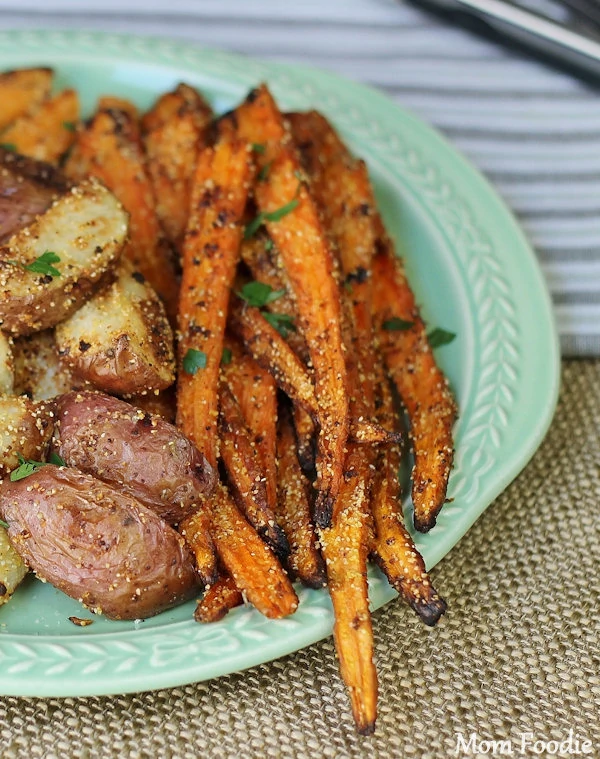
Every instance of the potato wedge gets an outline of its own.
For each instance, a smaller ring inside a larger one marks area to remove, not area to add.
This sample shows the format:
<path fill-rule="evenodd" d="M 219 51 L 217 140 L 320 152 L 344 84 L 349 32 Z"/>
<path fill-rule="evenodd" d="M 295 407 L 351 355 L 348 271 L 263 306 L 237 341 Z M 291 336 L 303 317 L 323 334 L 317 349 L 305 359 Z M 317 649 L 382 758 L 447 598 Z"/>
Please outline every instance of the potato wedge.
<path fill-rule="evenodd" d="M 39 214 L 43 214 L 59 196 L 66 193 L 69 187 L 69 183 L 59 170 L 50 164 L 25 157 L 0 147 L 0 243 L 5 242 L 15 232 L 33 222 Z"/>
<path fill-rule="evenodd" d="M 261 538 L 271 547 L 278 558 L 283 559 L 289 552 L 289 545 L 285 534 L 276 521 L 273 507 L 268 503 L 266 481 L 258 451 L 252 440 L 252 435 L 242 415 L 241 410 L 228 385 L 222 381 L 220 391 L 220 412 L 219 421 L 220 455 L 228 474 L 231 489 L 242 512 Z"/>
<path fill-rule="evenodd" d="M 172 525 L 178 524 L 197 508 L 213 491 L 217 475 L 199 451 L 174 427 L 158 416 L 153 416 L 125 402 L 104 394 L 91 391 L 74 391 L 61 396 L 56 401 L 55 430 L 51 447 L 66 464 L 103 481 L 134 498 Z"/>
<path fill-rule="evenodd" d="M 141 619 L 150 617 L 185 601 L 197 593 L 197 581 L 191 556 L 180 535 L 152 511 L 131 497 L 71 468 L 46 465 L 26 478 L 15 482 L 5 480 L 0 486 L 0 507 L 3 518 L 9 525 L 8 532 L 12 545 L 38 575 L 97 613 L 103 613 L 111 619 Z"/>
<path fill-rule="evenodd" d="M 211 518 L 211 533 L 221 561 L 239 589 L 257 609 L 261 613 L 270 618 L 281 618 L 292 614 L 298 606 L 298 599 L 289 578 L 268 546 L 259 538 L 254 529 L 241 515 L 231 497 L 224 486 L 218 486 L 216 494 L 212 501 Z"/>
<path fill-rule="evenodd" d="M 194 178 L 191 213 L 183 248 L 184 257 L 179 319 L 180 332 L 177 422 L 183 431 L 204 453 L 212 465 L 216 467 L 217 451 L 218 384 L 229 298 L 239 257 L 239 247 L 243 231 L 242 222 L 254 169 L 247 146 L 236 139 L 223 141 L 201 153 Z M 187 366 L 190 356 L 204 366 Z"/>
<path fill-rule="evenodd" d="M 323 587 L 326 583 L 325 565 L 320 552 L 316 534 L 311 519 L 311 484 L 302 471 L 298 459 L 296 441 L 289 410 L 282 408 L 278 425 L 277 450 L 277 489 L 276 516 L 286 535 L 290 546 L 289 556 L 286 563 L 292 577 L 299 579 L 304 585 L 314 588 Z"/>
<path fill-rule="evenodd" d="M 3 129 L 20 117 L 35 109 L 49 96 L 52 84 L 53 71 L 49 68 L 33 68 L 1 72 L 0 77 L 0 129 Z M 4 142 L 1 136 L 0 141 Z"/>
<path fill-rule="evenodd" d="M 54 330 L 45 330 L 31 335 L 15 339 L 13 347 L 15 375 L 15 395 L 25 395 L 34 400 L 48 400 L 67 392 L 81 384 L 73 376 L 69 368 L 60 360 Z"/>
<path fill-rule="evenodd" d="M 195 89 L 185 84 L 179 84 L 173 92 L 162 95 L 142 120 L 142 131 L 144 147 L 147 155 L 148 169 L 156 201 L 156 212 L 168 238 L 176 247 L 180 248 L 188 221 L 193 175 L 199 151 L 207 146 L 206 132 L 212 118 L 212 109 Z"/>
<path fill-rule="evenodd" d="M 9 601 L 16 588 L 24 578 L 29 570 L 23 560 L 12 546 L 8 538 L 8 533 L 4 527 L 0 527 L 0 606 Z"/>
<path fill-rule="evenodd" d="M 0 396 L 0 419 L 2 423 L 0 427 L 0 481 L 19 465 L 19 455 L 27 459 L 39 461 L 43 459 L 53 432 L 54 420 L 53 405 L 43 402 L 36 402 L 24 397 Z"/>
<path fill-rule="evenodd" d="M 194 617 L 197 622 L 206 623 L 215 622 L 224 618 L 231 609 L 243 604 L 243 596 L 231 576 L 226 575 L 219 578 L 207 591 L 195 610 Z"/>
<path fill-rule="evenodd" d="M 74 314 L 56 327 L 56 341 L 61 358 L 72 370 L 76 376 L 107 392 L 122 395 L 163 390 L 175 382 L 175 364 L 172 332 L 161 301 L 140 272 L 134 271 L 128 262 L 123 261 L 118 267 L 116 280 L 94 296 Z"/>
<path fill-rule="evenodd" d="M 14 362 L 12 345 L 12 341 L 4 333 L 0 332 L 0 395 L 12 395 L 14 386 Z"/>
<path fill-rule="evenodd" d="M 8 242 L 0 247 L 0 329 L 15 335 L 24 335 L 51 327 L 71 315 L 98 287 L 103 276 L 118 259 L 127 234 L 127 215 L 113 194 L 95 180 L 85 180 L 54 202 L 46 212 L 30 225 L 13 235 Z M 52 264 L 59 272 L 58 276 L 29 270 L 44 254 L 53 253 L 60 259 Z"/>
<path fill-rule="evenodd" d="M 444 503 L 454 454 L 452 431 L 457 412 L 457 408 L 446 378 L 437 365 L 427 338 L 426 329 L 418 310 L 400 260 L 395 255 L 391 241 L 384 234 L 380 239 L 380 248 L 374 260 L 373 274 L 375 317 L 382 352 L 387 368 L 408 413 L 410 424 L 410 434 L 415 460 L 412 476 L 412 497 L 414 508 L 414 525 L 419 531 L 426 532 L 435 525 L 436 517 Z M 413 324 L 411 328 L 402 330 L 386 329 L 394 318 Z"/>
<path fill-rule="evenodd" d="M 79 120 L 79 99 L 75 90 L 67 89 L 55 96 L 44 101 L 34 110 L 20 117 L 3 131 L 0 137 L 0 142 L 13 145 L 17 153 L 42 161 L 54 163 L 68 150 L 75 140 L 73 125 Z"/>
<path fill-rule="evenodd" d="M 138 121 L 126 111 L 112 108 L 98 111 L 85 127 L 77 132 L 76 142 L 64 169 L 68 176 L 78 178 L 90 174 L 100 179 L 116 196 L 130 215 L 129 239 L 122 254 L 141 272 L 164 302 L 169 317 L 174 320 L 176 316 L 179 293 L 179 284 L 174 256 L 158 222 L 152 188 L 146 167 Z"/>

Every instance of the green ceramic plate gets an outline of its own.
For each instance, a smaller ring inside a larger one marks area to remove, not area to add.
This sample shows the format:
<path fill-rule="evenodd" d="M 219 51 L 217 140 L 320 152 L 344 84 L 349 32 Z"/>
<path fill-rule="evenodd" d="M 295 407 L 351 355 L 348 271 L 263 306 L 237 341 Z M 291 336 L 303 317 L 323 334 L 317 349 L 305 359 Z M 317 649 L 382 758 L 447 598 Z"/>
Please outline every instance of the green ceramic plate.
<path fill-rule="evenodd" d="M 557 341 L 548 294 L 533 253 L 509 212 L 480 174 L 432 129 L 376 92 L 326 73 L 299 67 L 287 68 L 162 40 L 78 32 L 9 32 L 0 34 L 0 70 L 38 64 L 55 66 L 59 85 L 76 87 L 89 110 L 102 92 L 131 97 L 142 109 L 182 79 L 200 88 L 220 112 L 233 106 L 258 82 L 266 80 L 285 109 L 319 108 L 329 116 L 355 151 L 367 160 L 386 222 L 405 255 L 408 271 L 427 321 L 457 333 L 456 340 L 437 352 L 457 396 L 461 414 L 456 429 L 456 464 L 451 481 L 452 502 L 443 509 L 436 528 L 415 538 L 430 568 L 449 551 L 496 496 L 509 484 L 532 456 L 549 426 L 557 398 L 559 367 Z M 236 671 L 293 652 L 332 633 L 332 612 L 326 591 L 300 590 L 300 609 L 289 620 L 269 621 L 249 608 L 236 609 L 222 622 L 204 627 L 191 621 L 193 603 L 140 623 L 111 622 L 98 617 L 90 627 L 80 628 L 67 621 L 70 615 L 89 616 L 81 606 L 49 586 L 30 578 L 0 614 L 0 693 L 5 695 L 68 696 L 132 692 L 179 685 Z M 382 576 L 373 570 L 370 575 L 373 608 L 379 607 L 396 596 Z"/>

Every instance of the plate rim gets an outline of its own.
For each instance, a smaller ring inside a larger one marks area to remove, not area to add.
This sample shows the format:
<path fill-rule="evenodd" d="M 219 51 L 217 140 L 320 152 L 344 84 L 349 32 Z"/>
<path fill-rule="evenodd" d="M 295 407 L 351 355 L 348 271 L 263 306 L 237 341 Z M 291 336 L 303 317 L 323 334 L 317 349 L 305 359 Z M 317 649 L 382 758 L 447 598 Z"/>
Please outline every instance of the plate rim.
<path fill-rule="evenodd" d="M 488 181 L 440 132 L 375 90 L 332 73 L 301 64 L 293 65 L 268 62 L 159 37 L 80 30 L 7 30 L 0 32 L 0 60 L 12 58 L 11 66 L 23 65 L 17 58 L 32 59 L 32 54 L 48 64 L 59 67 L 61 62 L 80 58 L 86 45 L 88 60 L 106 60 L 117 49 L 119 59 L 149 66 L 150 58 L 158 67 L 173 66 L 183 69 L 211 56 L 213 65 L 239 69 L 239 79 L 276 79 L 275 92 L 285 82 L 306 83 L 309 89 L 345 90 L 342 98 L 366 104 L 376 112 L 389 111 L 401 122 L 421 135 L 415 144 L 433 143 L 444 159 L 479 187 L 486 203 L 495 206 L 506 225 L 505 234 L 510 234 L 523 254 L 545 322 L 546 406 L 518 455 L 514 456 L 481 501 L 468 509 L 468 519 L 461 518 L 459 535 L 455 540 L 451 529 L 440 542 L 438 527 L 418 542 L 428 553 L 430 567 L 452 548 L 493 500 L 525 466 L 541 442 L 551 422 L 558 397 L 560 368 L 559 344 L 549 294 L 537 259 L 512 213 Z M 198 646 L 211 650 L 211 637 L 183 636 L 173 642 L 173 633 L 197 625 L 192 620 L 136 631 L 138 639 L 152 644 L 148 656 L 155 661 L 152 671 L 138 672 L 131 668 L 118 669 L 123 661 L 136 656 L 135 645 L 130 640 L 132 631 L 103 633 L 94 633 L 85 628 L 76 636 L 0 633 L 0 664 L 10 664 L 0 683 L 0 693 L 4 695 L 69 697 L 134 692 L 182 685 L 245 669 L 293 652 L 331 634 L 331 615 L 323 599 L 327 593 L 302 589 L 300 609 L 293 618 L 276 622 L 258 619 L 258 613 L 247 609 L 234 610 L 228 618 L 239 634 L 251 634 L 264 646 L 249 659 L 246 651 L 229 651 L 228 667 L 204 664 L 197 670 L 171 668 L 169 662 L 189 665 L 189 657 L 198 656 Z M 87 676 L 101 673 L 100 660 L 106 653 L 107 635 L 119 648 L 115 670 L 94 679 Z M 371 586 L 379 595 L 378 608 L 396 595 L 372 568 L 369 573 Z M 271 625 L 277 625 L 279 633 L 289 631 L 280 638 L 296 642 L 281 646 L 281 640 L 264 630 Z M 224 641 L 217 623 L 212 644 L 215 651 L 223 650 Z M 440 523 L 444 525 L 451 510 L 451 505 L 442 512 Z M 302 629 L 309 622 L 311 632 L 308 638 L 302 635 Z M 68 675 L 68 687 L 64 687 L 66 674 L 75 661 L 75 670 Z M 46 667 L 40 675 L 33 670 L 38 663 Z M 310 614 L 302 605 L 310 598 Z M 465 191 L 473 204 L 471 187 Z M 419 164 L 418 148 L 412 159 Z M 103 46 L 102 52 L 93 49 L 98 43 Z M 128 681 L 113 682 L 120 675 Z M 12 53 L 8 48 L 17 46 L 19 50 Z M 216 84 L 224 83 L 214 74 Z"/>

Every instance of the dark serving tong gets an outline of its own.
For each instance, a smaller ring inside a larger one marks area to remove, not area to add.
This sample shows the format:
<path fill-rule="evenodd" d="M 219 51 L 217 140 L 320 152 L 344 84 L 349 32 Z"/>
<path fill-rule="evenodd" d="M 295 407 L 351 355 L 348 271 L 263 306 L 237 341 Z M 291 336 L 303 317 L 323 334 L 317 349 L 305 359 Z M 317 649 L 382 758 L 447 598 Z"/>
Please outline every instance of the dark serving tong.
<path fill-rule="evenodd" d="M 600 0 L 524 0 L 518 3 L 507 0 L 416 0 L 419 4 L 478 30 L 492 32 L 496 39 L 508 40 L 539 54 L 551 61 L 556 62 L 600 85 Z"/>

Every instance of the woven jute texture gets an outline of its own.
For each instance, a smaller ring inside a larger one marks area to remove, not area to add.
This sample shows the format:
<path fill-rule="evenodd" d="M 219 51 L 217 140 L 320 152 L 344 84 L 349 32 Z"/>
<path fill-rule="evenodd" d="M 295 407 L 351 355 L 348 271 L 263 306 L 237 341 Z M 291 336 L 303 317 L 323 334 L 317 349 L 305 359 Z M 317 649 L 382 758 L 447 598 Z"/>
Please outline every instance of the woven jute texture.
<path fill-rule="evenodd" d="M 600 361 L 564 363 L 560 405 L 547 438 L 523 473 L 490 508 L 433 573 L 435 582 L 450 604 L 448 614 L 434 631 L 424 627 L 397 601 L 375 614 L 381 709 L 375 736 L 364 739 L 355 733 L 331 641 L 325 641 L 281 660 L 211 682 L 132 696 L 104 698 L 50 699 L 8 698 L 0 699 L 0 755 L 2 759 L 84 757 L 278 757 L 305 759 L 324 757 L 444 757 L 457 755 L 457 734 L 477 733 L 477 740 L 513 740 L 513 755 L 540 756 L 531 752 L 520 754 L 520 733 L 532 732 L 535 740 L 565 740 L 572 728 L 575 737 L 593 742 L 593 756 L 600 756 Z"/>

